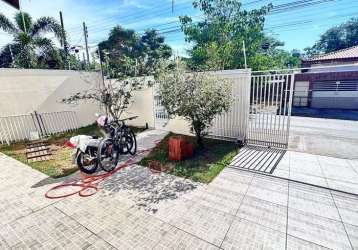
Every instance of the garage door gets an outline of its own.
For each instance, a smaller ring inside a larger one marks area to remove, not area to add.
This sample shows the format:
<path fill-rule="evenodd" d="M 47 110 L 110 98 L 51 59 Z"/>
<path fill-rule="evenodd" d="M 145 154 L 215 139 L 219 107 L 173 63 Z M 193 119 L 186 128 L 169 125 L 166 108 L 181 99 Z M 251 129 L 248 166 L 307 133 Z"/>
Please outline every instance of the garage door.
<path fill-rule="evenodd" d="M 311 107 L 316 108 L 324 108 L 347 109 L 358 109 L 358 79 L 353 81 L 331 81 L 313 82 L 313 87 Z"/>

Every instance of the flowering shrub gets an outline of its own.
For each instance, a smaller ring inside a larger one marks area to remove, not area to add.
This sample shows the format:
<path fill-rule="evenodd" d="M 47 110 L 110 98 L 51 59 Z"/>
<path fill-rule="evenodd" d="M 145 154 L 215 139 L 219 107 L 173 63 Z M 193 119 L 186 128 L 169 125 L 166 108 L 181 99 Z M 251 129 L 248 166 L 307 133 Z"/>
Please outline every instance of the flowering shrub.
<path fill-rule="evenodd" d="M 172 70 L 164 70 L 160 72 L 157 79 L 159 82 L 159 92 L 162 98 L 163 105 L 170 116 L 181 116 L 190 122 L 192 130 L 196 135 L 199 146 L 203 146 L 202 139 L 207 133 L 207 131 L 216 115 L 228 111 L 232 100 L 231 93 L 231 86 L 229 82 L 222 78 L 215 76 L 211 73 L 205 72 L 200 72 L 186 73 L 184 69 L 180 67 L 178 69 Z"/>

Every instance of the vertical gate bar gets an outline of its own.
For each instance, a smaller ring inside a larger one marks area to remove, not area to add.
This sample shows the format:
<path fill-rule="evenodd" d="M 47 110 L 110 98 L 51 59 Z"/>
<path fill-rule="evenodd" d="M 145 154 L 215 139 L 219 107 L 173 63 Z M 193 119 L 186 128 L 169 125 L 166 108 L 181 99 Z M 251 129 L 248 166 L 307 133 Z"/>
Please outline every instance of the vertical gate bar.
<path fill-rule="evenodd" d="M 253 78 L 251 89 L 252 87 L 252 99 L 251 112 L 250 116 L 251 120 L 250 122 L 251 126 L 251 131 L 252 135 L 251 137 L 255 139 L 256 135 L 255 125 L 256 107 L 256 101 L 255 97 L 256 91 L 257 81 L 258 77 L 256 75 L 254 79 Z"/>
<path fill-rule="evenodd" d="M 64 132 L 64 127 L 63 122 L 61 118 L 61 113 L 60 112 L 56 112 L 57 119 L 59 123 L 59 128 L 60 128 L 59 132 L 61 133 Z"/>
<path fill-rule="evenodd" d="M 264 143 L 264 141 L 266 134 L 265 120 L 266 112 L 266 87 L 268 76 L 268 75 L 265 76 L 264 87 L 264 92 L 263 90 L 264 97 L 262 117 L 262 143 Z"/>
<path fill-rule="evenodd" d="M 286 138 L 286 134 L 287 118 L 286 112 L 287 110 L 287 97 L 289 77 L 289 74 L 287 74 L 287 77 L 285 83 L 285 96 L 284 101 L 285 99 L 284 104 L 284 116 L 283 137 L 283 142 L 284 142 Z"/>
<path fill-rule="evenodd" d="M 281 81 L 279 82 L 278 89 L 278 115 L 277 134 L 277 140 L 279 144 L 281 140 L 280 138 L 281 134 L 281 128 L 282 108 L 282 91 L 283 93 L 282 89 L 284 78 L 285 78 L 284 75 L 281 75 Z"/>
<path fill-rule="evenodd" d="M 10 146 L 10 144 L 12 140 L 12 135 L 11 137 L 12 132 L 10 128 L 6 117 L 4 117 L 4 121 L 7 131 L 6 130 L 7 140 L 9 142 L 7 142 Z"/>
<path fill-rule="evenodd" d="M 3 135 L 7 144 L 10 145 L 10 140 L 8 132 L 9 132 L 8 129 L 8 127 L 5 120 L 5 117 L 2 117 L 1 120 L 2 120 L 1 124 L 3 125 L 1 125 L 3 129 Z"/>
<path fill-rule="evenodd" d="M 46 125 L 46 131 L 48 135 L 52 135 L 53 134 L 53 130 L 50 122 L 49 121 L 48 117 L 48 113 L 42 113 L 41 115 L 44 125 L 45 127 Z"/>
<path fill-rule="evenodd" d="M 6 142 L 5 136 L 3 130 L 4 132 L 2 124 L 2 117 L 0 117 L 0 138 L 1 144 L 5 144 L 3 143 Z"/>
<path fill-rule="evenodd" d="M 18 127 L 19 129 L 19 133 L 22 141 L 23 139 L 24 141 L 24 135 L 23 128 L 20 123 L 21 115 L 19 115 L 16 120 L 17 122 Z"/>
<path fill-rule="evenodd" d="M 276 98 L 276 88 L 279 77 L 279 75 L 280 74 L 276 73 L 275 80 L 273 83 L 272 90 L 272 112 L 271 110 L 272 117 L 271 123 L 272 137 L 272 142 L 275 147 L 277 146 L 276 139 L 275 121 L 276 115 L 277 114 L 276 107 L 275 96 Z"/>
<path fill-rule="evenodd" d="M 67 132 L 71 130 L 71 126 L 69 121 L 70 111 L 66 112 L 62 112 L 61 116 L 63 117 L 64 129 L 65 132 Z"/>
<path fill-rule="evenodd" d="M 249 103 L 249 111 L 248 118 L 249 116 L 248 127 L 248 137 L 251 138 L 252 138 L 253 134 L 252 132 L 252 128 L 250 118 L 252 106 L 252 98 L 253 82 L 255 81 L 255 77 L 257 76 L 253 76 L 252 78 L 251 76 L 250 86 Z"/>
<path fill-rule="evenodd" d="M 4 121 L 7 131 L 8 139 L 10 143 L 12 140 L 12 132 L 8 123 L 7 117 L 4 117 Z"/>
<path fill-rule="evenodd" d="M 24 121 L 27 131 L 27 138 L 30 139 L 30 134 L 31 128 L 33 125 L 31 115 L 27 115 L 24 117 Z"/>
<path fill-rule="evenodd" d="M 77 129 L 77 125 L 78 126 L 73 118 L 76 114 L 75 112 L 72 112 L 68 113 L 68 119 L 69 127 L 69 131 L 71 131 Z"/>
<path fill-rule="evenodd" d="M 237 115 L 237 110 L 238 106 L 235 104 L 237 104 L 236 99 L 237 101 L 238 86 L 240 82 L 240 81 L 236 82 L 235 82 L 234 86 L 233 84 L 234 94 L 234 98 L 232 106 L 233 108 L 233 122 L 232 120 L 233 128 L 232 126 L 233 132 L 233 136 L 236 136 L 234 137 L 239 138 L 241 132 L 237 131 L 239 129 L 237 125 L 237 123 L 239 120 L 238 116 Z"/>
<path fill-rule="evenodd" d="M 70 124 L 69 131 L 73 131 L 73 130 L 77 129 L 78 125 L 77 123 L 76 125 L 76 120 L 75 116 L 76 116 L 75 112 L 71 112 L 67 115 L 69 115 L 68 117 Z"/>
<path fill-rule="evenodd" d="M 267 93 L 264 94 L 268 96 L 266 98 L 265 115 L 266 113 L 265 120 L 266 118 L 265 123 L 266 132 L 265 139 L 265 145 L 270 147 L 269 142 L 267 139 L 269 135 L 269 123 L 268 125 L 269 118 L 269 114 L 268 109 L 269 105 L 270 93 L 270 86 L 272 79 L 272 75 L 269 75 L 269 79 L 266 83 L 267 87 Z"/>
<path fill-rule="evenodd" d="M 27 139 L 27 130 L 26 126 L 24 122 L 24 116 L 26 115 L 22 115 L 20 119 L 22 128 L 23 130 L 23 135 L 24 139 Z"/>
<path fill-rule="evenodd" d="M 295 75 L 294 73 L 291 73 L 291 77 L 290 90 L 289 102 L 288 113 L 288 121 L 287 125 L 286 140 L 286 148 L 288 148 L 289 140 L 290 125 L 291 115 L 292 107 L 293 89 L 294 85 Z"/>
<path fill-rule="evenodd" d="M 276 111 L 275 118 L 275 127 L 274 125 L 275 131 L 275 140 L 277 147 L 281 146 L 279 145 L 280 141 L 278 140 L 279 132 L 279 128 L 277 128 L 277 124 L 279 117 L 276 117 L 280 114 L 278 113 L 279 107 L 277 106 L 279 102 L 278 103 L 279 87 L 280 83 L 282 80 L 282 75 L 283 74 L 279 75 L 278 82 L 277 80 L 275 92 L 276 97 L 275 102 L 275 113 Z"/>
<path fill-rule="evenodd" d="M 12 122 L 12 121 L 11 117 L 7 117 L 7 120 L 9 123 L 8 122 L 9 126 L 10 129 L 9 130 L 11 131 L 12 137 L 12 141 L 16 141 L 16 137 L 14 129 Z"/>
<path fill-rule="evenodd" d="M 238 108 L 239 124 L 240 135 L 240 139 L 244 139 L 244 140 L 248 138 L 247 129 L 245 132 L 244 130 L 245 128 L 243 124 L 244 124 L 244 121 L 242 120 L 245 107 L 246 106 L 239 106 L 242 105 L 243 93 L 245 93 L 245 89 L 246 79 L 243 79 L 243 81 L 240 81 L 240 86 L 238 94 L 238 99 L 236 100 L 238 107 L 244 107 L 242 108 Z"/>
<path fill-rule="evenodd" d="M 262 129 L 261 124 L 261 118 L 262 96 L 262 87 L 263 77 L 261 74 L 258 79 L 259 79 L 259 102 L 257 115 L 255 123 L 257 123 L 258 130 L 256 131 L 257 135 L 256 137 L 258 142 L 261 138 Z"/>
<path fill-rule="evenodd" d="M 11 124 L 11 128 L 13 132 L 14 137 L 14 141 L 18 141 L 19 140 L 18 129 L 17 129 L 15 121 L 16 117 L 12 116 L 9 116 L 9 119 Z"/>
<path fill-rule="evenodd" d="M 54 131 L 55 134 L 58 133 L 58 124 L 56 120 L 57 120 L 55 113 L 56 112 L 52 112 L 51 114 L 50 112 L 51 119 L 53 122 L 55 130 Z"/>
<path fill-rule="evenodd" d="M 71 118 L 72 117 L 74 121 L 74 125 L 73 130 L 78 129 L 81 125 L 77 116 L 77 113 L 76 112 L 72 112 Z"/>
<path fill-rule="evenodd" d="M 257 106 L 255 119 L 256 133 L 255 139 L 258 141 L 260 140 L 261 134 L 261 105 L 262 87 L 262 75 L 261 75 L 257 77 L 258 93 L 258 104 Z"/>
<path fill-rule="evenodd" d="M 285 84 L 287 77 L 287 75 L 284 75 L 283 81 L 281 82 L 280 87 L 281 88 L 280 91 L 280 115 L 279 132 L 280 130 L 279 137 L 280 143 L 284 142 L 283 141 L 283 137 L 284 121 L 285 117 L 283 112 L 284 104 L 284 90 Z"/>
<path fill-rule="evenodd" d="M 256 80 L 256 92 L 255 107 L 255 111 L 253 123 L 254 123 L 255 131 L 255 140 L 258 140 L 258 134 L 257 123 L 257 119 L 258 111 L 257 113 L 258 107 L 258 99 L 259 83 L 259 77 L 257 77 Z"/>
<path fill-rule="evenodd" d="M 20 130 L 18 126 L 17 120 L 18 118 L 18 116 L 13 116 L 11 117 L 14 128 L 15 128 L 16 136 L 17 141 L 21 141 L 21 137 Z"/>
<path fill-rule="evenodd" d="M 61 133 L 65 132 L 67 128 L 66 127 L 65 123 L 64 122 L 64 112 L 57 112 L 57 116 L 59 120 L 60 128 L 61 128 L 60 133 Z"/>
<path fill-rule="evenodd" d="M 278 78 L 277 72 L 274 76 L 274 78 L 271 84 L 271 97 L 270 114 L 270 132 L 271 130 L 270 142 L 272 146 L 275 146 L 274 131 L 275 133 L 273 126 L 274 112 L 273 114 L 274 100 L 275 91 L 274 93 L 275 86 L 275 82 L 277 81 L 277 76 Z"/>
<path fill-rule="evenodd" d="M 72 117 L 74 118 L 75 122 L 75 129 L 77 129 L 81 126 L 77 115 L 76 112 L 72 112 Z"/>
<path fill-rule="evenodd" d="M 274 142 L 273 140 L 274 136 L 274 132 L 272 127 L 273 121 L 273 112 L 271 110 L 273 106 L 274 87 L 274 86 L 277 76 L 277 74 L 276 73 L 273 77 L 273 80 L 271 81 L 270 92 L 270 97 L 271 101 L 270 106 L 270 118 L 269 123 L 270 133 L 270 137 L 269 141 L 271 146 L 274 146 Z"/>
<path fill-rule="evenodd" d="M 246 106 L 247 104 L 244 99 L 246 94 L 247 94 L 247 87 L 248 83 L 250 87 L 251 83 L 251 78 L 250 76 L 249 83 L 248 82 L 247 78 L 244 78 L 241 85 L 241 89 L 240 98 L 238 101 L 239 105 L 244 108 L 240 110 L 240 118 L 241 120 L 240 125 L 240 129 L 242 132 L 244 137 L 246 137 L 245 139 L 250 137 L 248 132 L 249 124 L 250 123 L 247 123 L 247 127 L 245 129 L 245 116 L 246 110 L 248 107 Z"/>
<path fill-rule="evenodd" d="M 53 134 L 53 130 L 54 132 L 53 126 L 51 122 L 51 119 L 49 119 L 49 113 L 44 113 L 45 120 L 48 125 L 49 129 L 49 132 L 52 136 Z"/>

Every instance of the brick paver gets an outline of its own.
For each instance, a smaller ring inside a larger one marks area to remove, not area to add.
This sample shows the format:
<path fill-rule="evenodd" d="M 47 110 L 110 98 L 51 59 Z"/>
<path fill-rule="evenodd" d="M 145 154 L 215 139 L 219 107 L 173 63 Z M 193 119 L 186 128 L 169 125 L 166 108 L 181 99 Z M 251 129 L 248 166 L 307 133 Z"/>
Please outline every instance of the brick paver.
<path fill-rule="evenodd" d="M 165 174 L 152 174 L 148 169 L 135 165 L 117 173 L 105 182 L 97 194 L 86 198 L 74 196 L 58 200 L 48 200 L 43 195 L 53 184 L 43 185 L 51 180 L 46 176 L 15 160 L 0 154 L 0 164 L 2 168 L 0 175 L 0 249 L 185 249 L 348 249 L 358 249 L 358 197 L 328 190 L 235 169 L 227 168 L 209 185 L 200 184 Z M 163 137 L 165 133 L 158 131 L 148 131 L 138 137 L 139 147 L 144 148 L 154 146 L 154 141 Z M 308 171 L 304 167 L 300 170 L 297 166 L 284 168 L 285 158 L 280 172 L 290 175 L 290 171 Z M 315 173 L 319 173 L 319 168 L 313 166 Z M 323 158 L 320 166 L 327 160 Z M 335 164 L 346 164 L 338 161 Z"/>

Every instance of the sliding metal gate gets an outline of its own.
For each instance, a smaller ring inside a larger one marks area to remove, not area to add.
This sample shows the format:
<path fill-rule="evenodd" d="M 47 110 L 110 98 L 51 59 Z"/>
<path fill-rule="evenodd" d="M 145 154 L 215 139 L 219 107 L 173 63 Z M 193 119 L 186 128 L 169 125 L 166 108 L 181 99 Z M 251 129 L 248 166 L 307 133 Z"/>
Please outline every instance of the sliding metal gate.
<path fill-rule="evenodd" d="M 294 74 L 267 74 L 265 75 L 253 75 L 251 79 L 250 109 L 247 138 L 247 144 L 280 148 L 286 149 L 288 145 L 289 132 L 293 90 L 294 80 Z"/>

